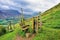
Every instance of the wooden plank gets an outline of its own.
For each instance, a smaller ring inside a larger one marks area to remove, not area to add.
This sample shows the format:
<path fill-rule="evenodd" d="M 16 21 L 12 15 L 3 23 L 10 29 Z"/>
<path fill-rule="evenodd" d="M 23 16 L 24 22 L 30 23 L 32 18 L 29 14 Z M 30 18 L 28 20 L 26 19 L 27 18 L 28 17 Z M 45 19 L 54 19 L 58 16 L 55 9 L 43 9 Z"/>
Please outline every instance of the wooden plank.
<path fill-rule="evenodd" d="M 28 27 L 30 25 L 23 25 L 22 28 Z"/>
<path fill-rule="evenodd" d="M 29 28 L 27 26 L 26 28 L 22 28 L 22 30 L 25 30 Z"/>

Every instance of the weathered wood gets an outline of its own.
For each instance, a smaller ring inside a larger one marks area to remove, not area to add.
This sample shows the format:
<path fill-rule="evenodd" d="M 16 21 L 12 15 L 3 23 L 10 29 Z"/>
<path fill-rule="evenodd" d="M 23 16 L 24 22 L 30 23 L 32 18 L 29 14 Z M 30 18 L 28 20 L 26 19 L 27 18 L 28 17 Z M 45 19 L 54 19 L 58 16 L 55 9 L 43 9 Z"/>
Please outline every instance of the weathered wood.
<path fill-rule="evenodd" d="M 11 21 L 9 21 L 8 27 L 8 31 L 11 32 L 13 31 L 13 27 Z"/>
<path fill-rule="evenodd" d="M 28 27 L 30 25 L 23 25 L 22 28 Z"/>
<path fill-rule="evenodd" d="M 31 34 L 30 33 L 26 33 L 26 36 L 27 38 L 31 36 Z"/>
<path fill-rule="evenodd" d="M 33 17 L 33 25 L 32 23 L 33 27 L 32 25 L 33 29 L 34 34 L 35 32 L 38 33 L 38 15 L 37 17 Z"/>
<path fill-rule="evenodd" d="M 36 33 L 38 33 L 38 15 L 36 18 Z"/>
<path fill-rule="evenodd" d="M 27 33 L 29 28 L 29 25 L 23 25 L 22 28 L 23 31 Z"/>
<path fill-rule="evenodd" d="M 29 28 L 27 26 L 26 28 L 22 28 L 22 30 L 25 30 Z"/>

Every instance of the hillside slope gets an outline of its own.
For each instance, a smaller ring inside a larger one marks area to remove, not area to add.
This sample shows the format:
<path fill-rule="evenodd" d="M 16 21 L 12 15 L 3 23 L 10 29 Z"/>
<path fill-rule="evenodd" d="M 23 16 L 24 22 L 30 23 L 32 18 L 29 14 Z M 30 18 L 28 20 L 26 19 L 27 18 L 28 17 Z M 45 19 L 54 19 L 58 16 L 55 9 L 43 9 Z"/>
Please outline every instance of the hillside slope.
<path fill-rule="evenodd" d="M 50 9 L 43 13 L 41 16 L 42 16 L 42 22 L 43 22 L 43 25 L 41 29 L 39 29 L 39 31 L 38 31 L 39 33 L 36 34 L 36 36 L 32 40 L 60 40 L 60 29 L 58 29 L 58 28 L 60 28 L 60 16 L 59 15 L 60 15 L 60 4 L 57 5 L 56 6 Z M 11 34 L 10 35 L 8 34 L 8 36 L 7 35 L 3 36 L 0 38 L 1 40 L 11 40 L 13 36 L 13 37 L 16 36 L 16 34 L 18 31 L 19 30 L 19 33 L 21 33 L 19 29 L 18 30 L 16 29 L 16 31 Z M 26 22 L 26 24 L 29 24 L 31 29 L 31 28 L 32 25 L 31 25 L 32 24 L 32 18 L 31 21 L 30 20 L 28 22 Z M 18 26 L 18 24 L 16 24 L 16 27 L 20 27 L 20 26 Z M 5 38 L 3 39 L 3 37 Z M 57 28 L 57 29 L 54 29 Z M 13 34 L 15 34 L 13 35 Z M 17 31 L 17 32 L 16 32 Z M 7 36 L 7 37 L 6 37 Z"/>
<path fill-rule="evenodd" d="M 42 14 L 40 18 L 42 17 L 42 19 L 41 19 L 43 24 L 41 29 L 40 29 L 38 34 L 37 34 L 33 40 L 60 40 L 60 4 L 59 4 L 54 7 L 46 11 Z"/>
<path fill-rule="evenodd" d="M 42 18 L 43 22 L 42 20 L 44 26 L 49 27 L 60 28 L 60 4 L 59 4 L 54 7 L 50 9 L 43 13 Z"/>

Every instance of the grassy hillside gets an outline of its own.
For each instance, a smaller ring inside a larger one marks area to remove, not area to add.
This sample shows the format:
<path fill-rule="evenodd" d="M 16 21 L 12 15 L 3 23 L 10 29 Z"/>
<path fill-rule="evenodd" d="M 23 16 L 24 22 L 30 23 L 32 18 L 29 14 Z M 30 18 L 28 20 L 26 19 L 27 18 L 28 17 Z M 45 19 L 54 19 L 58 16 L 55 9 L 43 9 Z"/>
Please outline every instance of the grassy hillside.
<path fill-rule="evenodd" d="M 15 25 L 15 30 L 12 32 L 7 33 L 1 36 L 0 35 L 0 40 L 15 40 L 15 39 L 17 35 L 19 31 L 20 33 L 20 28 L 18 24 Z"/>
<path fill-rule="evenodd" d="M 46 11 L 41 15 L 42 19 L 42 24 L 43 22 L 42 29 L 43 30 L 39 30 L 40 33 L 37 34 L 33 40 L 60 40 L 60 4 L 59 4 L 54 7 Z M 40 31 L 41 31 L 42 32 L 40 32 Z"/>
<path fill-rule="evenodd" d="M 31 40 L 60 40 L 60 4 L 59 4 L 54 7 L 46 11 L 42 14 L 41 13 L 42 23 L 43 23 L 42 28 L 38 31 L 40 32 L 36 34 L 36 36 Z M 16 40 L 14 38 L 16 37 L 17 33 L 19 34 L 25 34 L 23 33 L 19 30 L 20 26 L 18 22 L 15 26 L 18 28 L 14 29 L 16 30 L 12 32 L 7 34 L 0 37 L 0 40 Z M 31 28 L 32 30 L 31 26 L 32 28 L 32 18 L 27 20 L 26 19 L 25 24 L 28 25 L 29 23 L 30 27 L 29 25 L 30 29 L 30 32 L 32 32 Z M 24 35 L 22 35 L 22 36 L 23 36 Z"/>
<path fill-rule="evenodd" d="M 55 11 L 60 11 L 60 2 L 59 4 L 48 10 L 43 13 L 42 13 L 41 17 L 42 15 L 42 20 L 46 20 L 52 16 L 57 12 Z"/>
<path fill-rule="evenodd" d="M 58 5 L 54 7 L 43 13 L 42 19 L 43 21 L 43 25 L 47 27 L 53 27 L 57 28 L 60 27 L 60 4 L 58 4 Z"/>

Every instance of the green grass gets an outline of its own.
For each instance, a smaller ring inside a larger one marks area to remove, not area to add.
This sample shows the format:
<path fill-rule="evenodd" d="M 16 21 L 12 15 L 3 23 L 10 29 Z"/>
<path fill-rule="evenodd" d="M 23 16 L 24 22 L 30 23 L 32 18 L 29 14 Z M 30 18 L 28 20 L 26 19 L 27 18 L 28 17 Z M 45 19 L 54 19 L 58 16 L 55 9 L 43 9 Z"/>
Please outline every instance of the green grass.
<path fill-rule="evenodd" d="M 41 16 L 43 24 L 42 27 L 39 31 L 40 32 L 36 34 L 36 36 L 31 40 L 60 40 L 60 3 L 59 5 L 43 13 Z M 26 34 L 19 29 L 20 28 L 18 23 L 17 25 L 16 23 L 16 25 L 14 26 L 19 27 L 18 29 L 17 27 L 15 30 L 16 31 L 14 31 L 10 33 L 8 33 L 0 37 L 0 40 L 15 40 L 17 34 L 21 36 L 24 36 Z M 29 27 L 29 31 L 32 32 L 32 21 L 28 20 L 30 21 L 26 21 L 26 25 L 31 25 Z M 57 29 L 56 30 L 56 28 L 57 28 Z"/>
<path fill-rule="evenodd" d="M 43 29 L 38 31 L 42 31 L 36 35 L 33 39 L 34 40 L 60 40 L 60 30 L 53 29 L 45 27 L 43 27 L 41 28 Z"/>
<path fill-rule="evenodd" d="M 42 22 L 46 22 L 42 24 L 47 27 L 56 28 L 57 29 L 57 28 L 60 28 L 60 10 L 55 12 L 54 14 L 52 12 L 51 15 L 49 16 L 50 18 L 48 18 L 46 17 L 46 20 Z M 50 16 L 51 16 L 51 17 Z"/>
<path fill-rule="evenodd" d="M 43 13 L 41 16 L 43 24 L 43 25 L 41 30 L 39 30 L 40 34 L 39 32 L 33 39 L 34 40 L 60 40 L 60 7 L 59 9 L 60 6 L 60 5 L 55 7 Z"/>
<path fill-rule="evenodd" d="M 0 35 L 0 40 L 15 40 L 15 38 L 17 34 L 18 30 L 18 29 L 17 27 L 14 31 L 1 36 Z"/>

